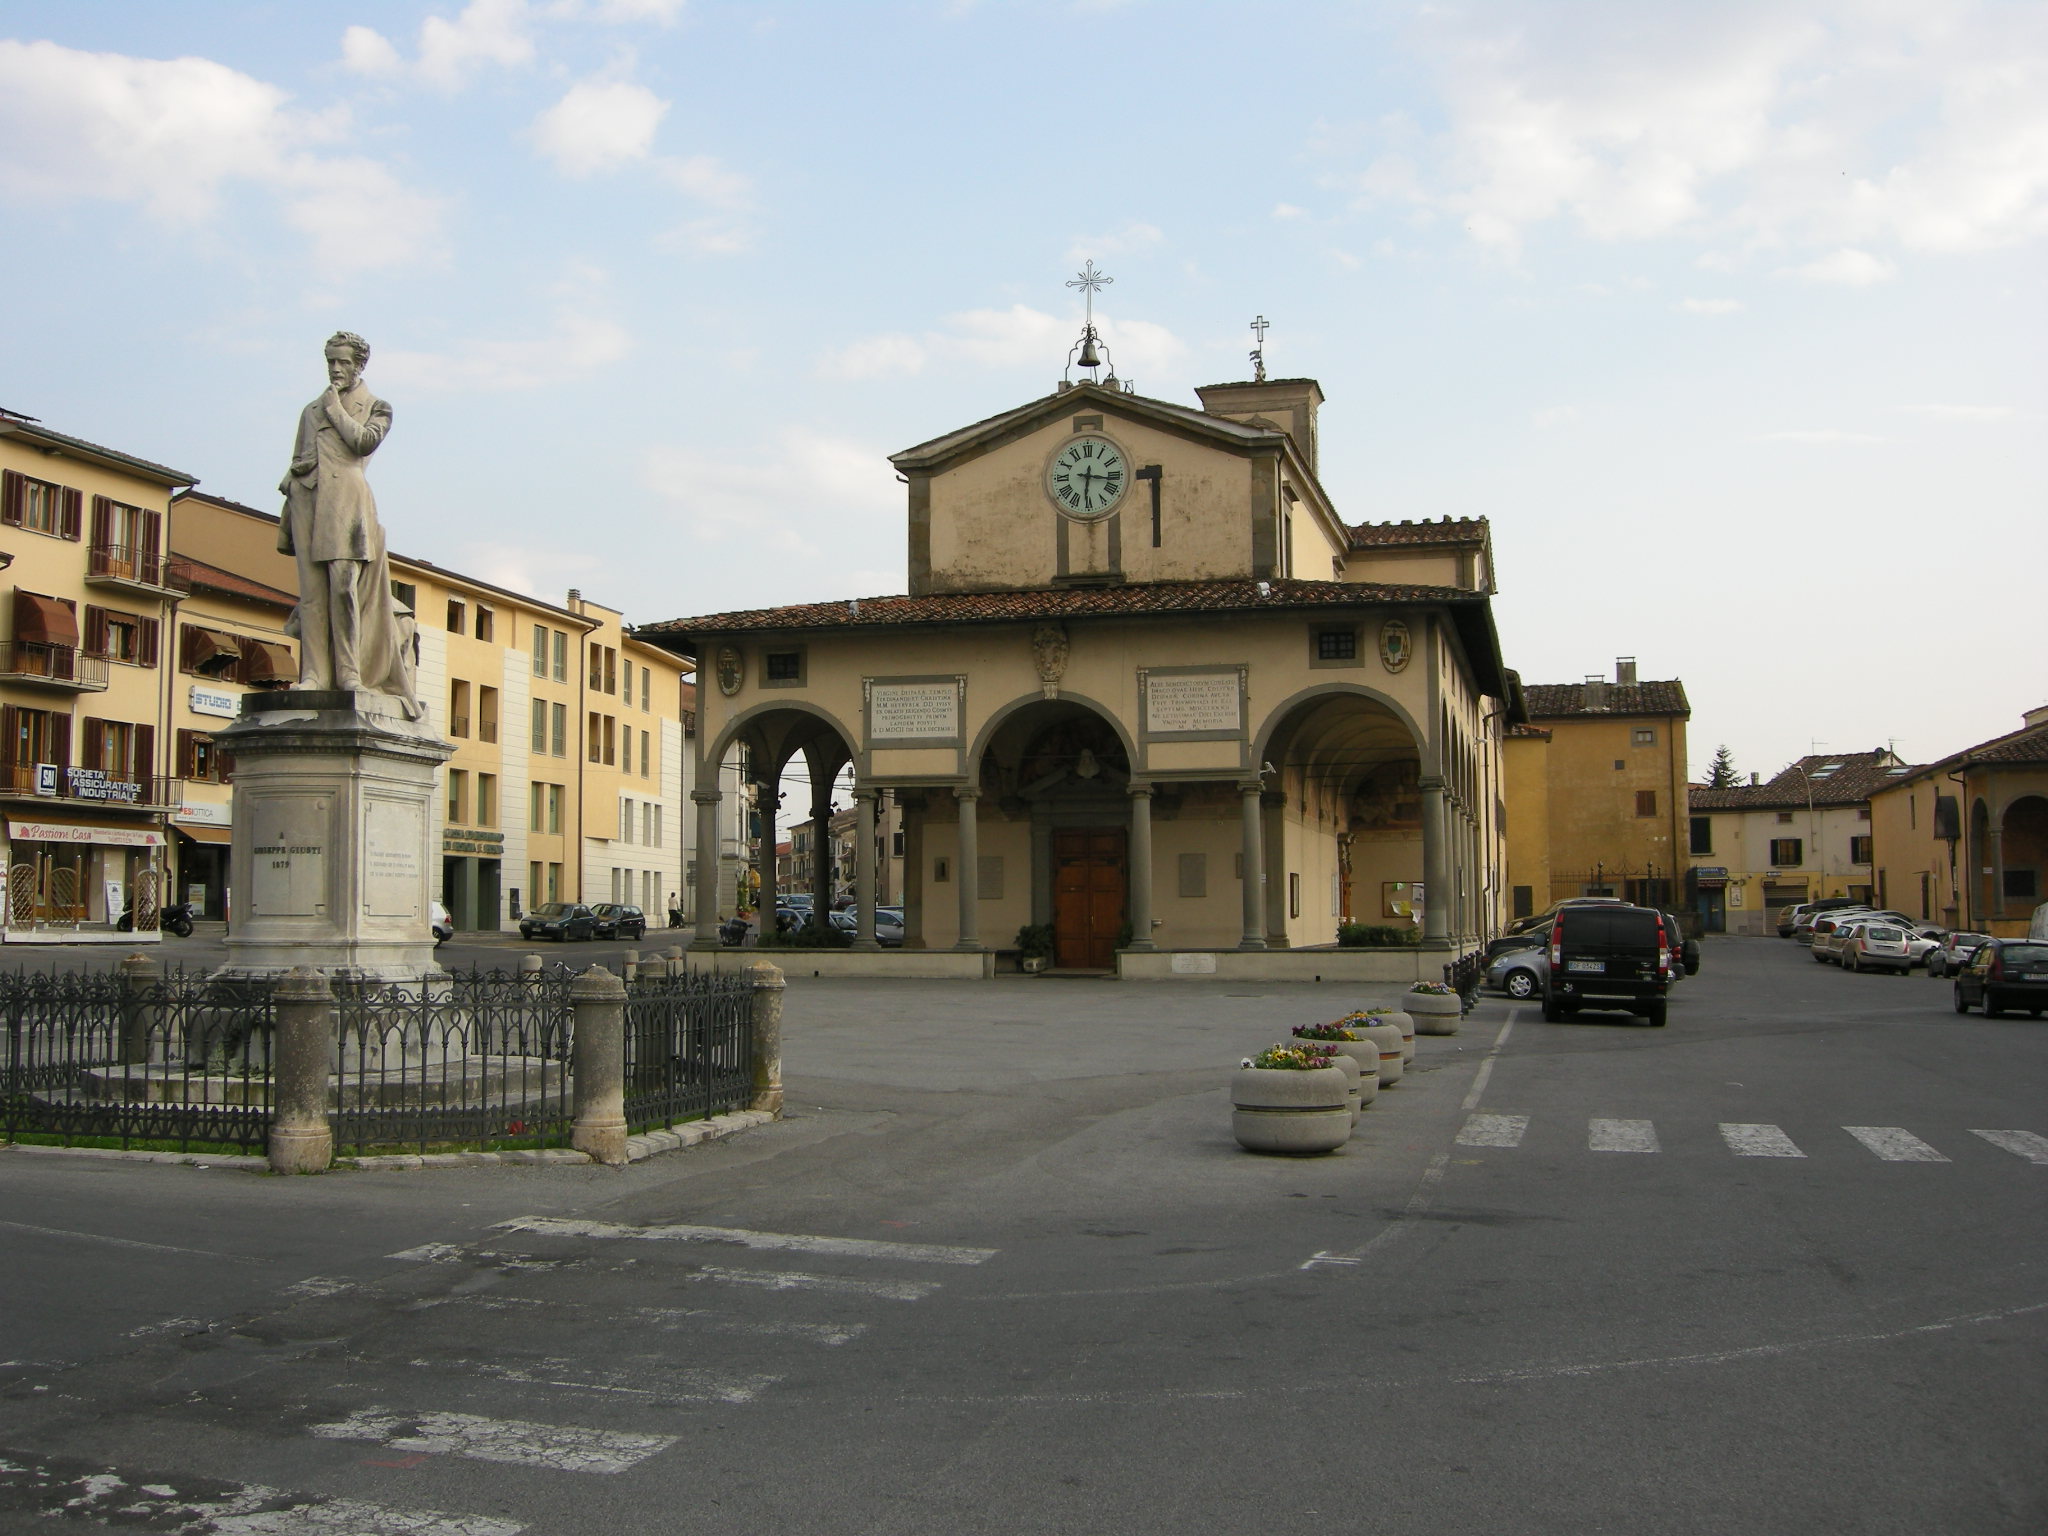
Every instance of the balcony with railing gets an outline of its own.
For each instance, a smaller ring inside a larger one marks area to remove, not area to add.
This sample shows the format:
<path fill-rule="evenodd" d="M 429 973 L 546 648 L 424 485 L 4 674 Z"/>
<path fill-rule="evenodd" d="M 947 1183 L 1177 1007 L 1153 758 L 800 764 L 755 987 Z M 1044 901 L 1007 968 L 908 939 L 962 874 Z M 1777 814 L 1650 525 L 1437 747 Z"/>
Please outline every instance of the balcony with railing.
<path fill-rule="evenodd" d="M 449 718 L 449 728 L 451 736 L 461 738 L 467 738 L 470 733 L 470 724 L 469 717 L 465 714 L 451 714 Z"/>
<path fill-rule="evenodd" d="M 104 691 L 109 685 L 109 658 L 87 653 L 74 646 L 41 641 L 0 642 L 0 681 L 70 692 Z"/>
<path fill-rule="evenodd" d="M 158 811 L 177 808 L 182 802 L 181 779 L 162 775 L 132 775 L 120 770 L 104 770 L 54 764 L 0 763 L 0 798 L 15 800 L 24 798 L 76 809 L 87 805 L 111 809 Z"/>
<path fill-rule="evenodd" d="M 477 737 L 480 742 L 491 744 L 497 743 L 499 738 L 499 726 L 496 718 L 485 717 L 478 720 Z"/>
<path fill-rule="evenodd" d="M 189 587 L 189 583 L 181 584 L 170 560 L 153 550 L 126 545 L 96 543 L 89 547 L 85 580 L 91 585 L 116 588 L 160 598 L 175 595 Z"/>

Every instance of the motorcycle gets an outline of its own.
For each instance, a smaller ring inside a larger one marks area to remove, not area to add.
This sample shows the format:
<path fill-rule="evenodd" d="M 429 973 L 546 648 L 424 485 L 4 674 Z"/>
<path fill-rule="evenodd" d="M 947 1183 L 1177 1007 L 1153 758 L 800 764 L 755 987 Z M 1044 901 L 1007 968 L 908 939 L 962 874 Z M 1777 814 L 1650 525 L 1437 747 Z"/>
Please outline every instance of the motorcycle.
<path fill-rule="evenodd" d="M 166 904 L 160 911 L 159 918 L 160 928 L 181 938 L 190 937 L 194 930 L 194 914 L 192 905 L 188 903 Z M 116 926 L 118 931 L 129 932 L 134 930 L 134 906 L 132 898 L 118 918 Z"/>

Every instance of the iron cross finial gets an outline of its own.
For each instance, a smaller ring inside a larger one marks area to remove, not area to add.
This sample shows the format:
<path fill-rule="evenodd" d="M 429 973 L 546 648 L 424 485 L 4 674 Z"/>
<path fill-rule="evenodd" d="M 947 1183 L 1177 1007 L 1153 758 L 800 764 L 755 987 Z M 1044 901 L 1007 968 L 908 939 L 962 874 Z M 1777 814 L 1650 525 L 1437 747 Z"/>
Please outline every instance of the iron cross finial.
<path fill-rule="evenodd" d="M 1092 326 L 1092 299 L 1095 292 L 1113 282 L 1112 278 L 1097 271 L 1090 258 L 1075 279 L 1070 280 L 1064 285 L 1083 291 L 1087 309 L 1087 323 Z"/>
<path fill-rule="evenodd" d="M 1264 382 L 1266 377 L 1263 350 L 1264 335 L 1271 325 L 1261 313 L 1249 324 L 1255 336 L 1255 345 L 1250 354 L 1250 358 L 1254 365 L 1254 382 Z"/>

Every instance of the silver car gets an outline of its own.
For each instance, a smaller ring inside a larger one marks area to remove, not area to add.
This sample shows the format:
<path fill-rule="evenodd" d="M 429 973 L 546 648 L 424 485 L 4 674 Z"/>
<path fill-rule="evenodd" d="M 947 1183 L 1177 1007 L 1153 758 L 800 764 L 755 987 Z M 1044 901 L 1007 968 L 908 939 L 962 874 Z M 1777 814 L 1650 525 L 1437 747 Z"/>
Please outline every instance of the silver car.
<path fill-rule="evenodd" d="M 1956 931 L 1948 934 L 1935 949 L 1929 952 L 1926 962 L 1928 974 L 1933 977 L 1953 976 L 1967 966 L 1979 946 L 1988 940 L 1989 934 L 1969 931 Z"/>
<path fill-rule="evenodd" d="M 1888 921 L 1871 920 L 1843 925 L 1837 950 L 1837 961 L 1846 971 L 1889 970 L 1903 976 L 1910 971 L 1914 958 L 1909 942 L 1909 931 Z"/>
<path fill-rule="evenodd" d="M 1539 943 L 1528 947 L 1505 950 L 1492 961 L 1485 974 L 1484 985 L 1519 1001 L 1542 995 L 1549 971 L 1549 954 L 1547 944 Z"/>

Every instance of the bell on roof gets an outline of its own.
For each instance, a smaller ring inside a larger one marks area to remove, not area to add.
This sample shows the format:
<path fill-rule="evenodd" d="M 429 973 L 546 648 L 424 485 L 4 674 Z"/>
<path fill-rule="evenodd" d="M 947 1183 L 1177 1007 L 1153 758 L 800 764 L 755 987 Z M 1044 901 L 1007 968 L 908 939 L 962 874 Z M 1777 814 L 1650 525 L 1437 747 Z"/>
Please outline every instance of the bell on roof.
<path fill-rule="evenodd" d="M 1097 349 L 1095 333 L 1091 327 L 1084 335 L 1081 352 L 1077 362 L 1078 367 L 1091 369 L 1101 367 L 1102 361 Z"/>

